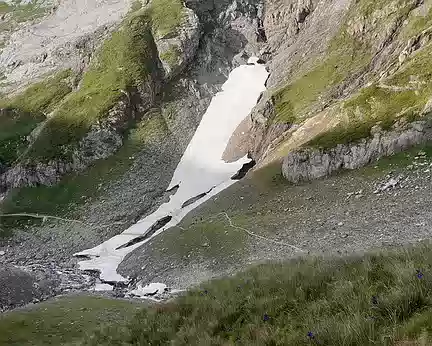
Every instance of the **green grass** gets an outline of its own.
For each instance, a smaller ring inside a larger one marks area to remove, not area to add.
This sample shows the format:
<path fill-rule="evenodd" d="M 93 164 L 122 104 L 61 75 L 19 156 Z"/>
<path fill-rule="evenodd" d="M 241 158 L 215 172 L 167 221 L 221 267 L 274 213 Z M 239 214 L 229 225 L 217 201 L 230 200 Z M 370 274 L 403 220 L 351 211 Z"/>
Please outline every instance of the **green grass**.
<path fill-rule="evenodd" d="M 78 206 L 98 197 L 102 191 L 101 187 L 119 178 L 129 169 L 133 162 L 132 157 L 156 140 L 166 135 L 167 129 L 163 117 L 156 113 L 150 115 L 149 119 L 141 122 L 132 130 L 121 149 L 115 154 L 109 158 L 97 161 L 83 172 L 69 174 L 62 178 L 58 184 L 51 186 L 24 187 L 10 192 L 0 206 L 0 212 L 5 214 L 10 213 L 35 213 L 62 216 L 71 216 Z M 40 222 L 31 219 L 21 218 L 0 218 L 3 234 L 0 230 L 0 237 L 10 235 L 9 230 L 30 223 Z"/>
<path fill-rule="evenodd" d="M 177 66 L 179 62 L 180 52 L 178 47 L 173 45 L 171 47 L 170 45 L 169 50 L 168 50 L 160 55 L 161 60 L 165 62 L 169 65 L 171 69 L 173 69 Z"/>
<path fill-rule="evenodd" d="M 28 145 L 26 138 L 39 123 L 45 120 L 46 114 L 50 112 L 72 91 L 71 84 L 69 80 L 72 76 L 72 72 L 68 70 L 59 73 L 41 82 L 35 84 L 28 88 L 23 92 L 11 98 L 6 98 L 0 99 L 0 109 L 4 109 L 0 114 L 0 163 L 9 166 L 24 152 Z"/>
<path fill-rule="evenodd" d="M 29 156 L 34 159 L 47 160 L 68 155 L 68 148 L 82 138 L 94 123 L 107 117 L 109 110 L 124 96 L 123 91 L 139 86 L 145 81 L 151 82 L 154 69 L 155 47 L 148 25 L 147 15 L 141 14 L 128 18 L 120 29 L 104 42 L 103 46 L 89 70 L 84 76 L 79 90 L 70 95 L 59 107 L 43 129 L 29 152 Z"/>
<path fill-rule="evenodd" d="M 145 309 L 132 319 L 127 328 L 106 330 L 89 339 L 86 345 L 309 345 L 313 344 L 330 345 L 391 345 L 398 341 L 425 338 L 432 342 L 430 322 L 432 309 L 432 252 L 430 246 L 419 246 L 415 248 L 405 248 L 362 256 L 342 258 L 311 258 L 297 259 L 284 263 L 263 264 L 232 277 L 215 280 L 189 292 L 184 296 L 154 308 Z M 424 275 L 418 278 L 418 269 Z M 315 339 L 307 336 L 310 331 Z M 110 336 L 110 343 L 103 343 Z"/>
<path fill-rule="evenodd" d="M 152 26 L 155 39 L 157 39 L 173 34 L 182 22 L 185 16 L 184 9 L 183 5 L 181 0 L 153 0 L 149 10 L 149 14 L 152 20 Z"/>
<path fill-rule="evenodd" d="M 406 0 L 398 0 L 393 2 L 394 11 L 384 18 L 375 15 L 388 5 L 388 1 L 374 1 L 360 0 L 353 3 L 339 33 L 331 40 L 322 61 L 305 74 L 301 75 L 292 82 L 276 91 L 274 95 L 276 116 L 274 121 L 288 123 L 299 123 L 316 111 L 321 109 L 324 104 L 328 105 L 335 101 L 335 92 L 337 96 L 337 88 L 354 75 L 362 71 L 370 62 L 373 55 L 373 45 L 377 43 L 368 37 L 375 38 L 390 21 L 396 21 L 400 18 L 405 18 L 412 6 L 411 2 Z M 367 23 L 368 32 L 361 38 L 350 33 L 352 24 L 361 20 Z"/>
<path fill-rule="evenodd" d="M 35 114 L 48 113 L 54 110 L 63 99 L 68 94 L 72 91 L 73 79 L 73 72 L 70 70 L 65 70 L 45 79 L 44 81 L 34 84 L 26 89 L 21 93 L 11 98 L 6 97 L 0 100 L 0 108 L 5 108 L 14 109 L 21 112 L 31 113 Z"/>
<path fill-rule="evenodd" d="M 386 86 L 405 89 L 387 89 L 375 83 L 363 89 L 358 93 L 342 103 L 335 110 L 344 116 L 341 123 L 333 129 L 314 138 L 305 146 L 316 146 L 326 148 L 330 148 L 340 144 L 347 144 L 369 136 L 373 126 L 378 124 L 385 130 L 389 130 L 395 122 L 402 118 L 409 122 L 424 117 L 421 113 L 426 103 L 432 96 L 432 59 L 431 54 L 432 46 L 428 45 L 408 60 L 400 70 L 383 81 Z"/>
<path fill-rule="evenodd" d="M 126 301 L 87 296 L 69 296 L 42 303 L 32 307 L 11 312 L 0 315 L 0 345 L 19 346 L 73 345 L 93 330 L 105 325 L 118 324 L 119 326 L 126 323 L 143 305 Z"/>

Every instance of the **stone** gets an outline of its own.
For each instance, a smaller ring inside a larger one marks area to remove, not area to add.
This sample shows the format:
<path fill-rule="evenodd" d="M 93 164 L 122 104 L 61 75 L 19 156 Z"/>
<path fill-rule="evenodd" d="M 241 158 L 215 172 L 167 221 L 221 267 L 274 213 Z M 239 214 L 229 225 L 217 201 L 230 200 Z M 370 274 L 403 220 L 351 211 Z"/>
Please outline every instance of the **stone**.
<path fill-rule="evenodd" d="M 333 173 L 342 169 L 356 169 L 364 166 L 382 157 L 391 155 L 404 150 L 412 146 L 424 143 L 432 139 L 432 124 L 430 122 L 422 121 L 422 131 L 418 131 L 419 127 L 418 121 L 407 125 L 406 129 L 402 131 L 391 131 L 375 133 L 373 137 L 366 138 L 359 141 L 344 145 L 340 144 L 330 149 L 316 149 L 308 148 L 295 150 L 288 154 L 283 160 L 282 169 L 283 176 L 289 181 L 294 183 L 316 179 L 331 175 Z"/>

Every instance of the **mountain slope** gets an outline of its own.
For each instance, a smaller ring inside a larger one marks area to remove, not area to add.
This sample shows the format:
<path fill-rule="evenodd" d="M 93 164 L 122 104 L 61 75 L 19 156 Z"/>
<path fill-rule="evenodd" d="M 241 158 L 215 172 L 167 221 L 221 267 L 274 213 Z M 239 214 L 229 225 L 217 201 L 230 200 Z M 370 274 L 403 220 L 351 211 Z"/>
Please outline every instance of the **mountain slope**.
<path fill-rule="evenodd" d="M 231 274 L 251 264 L 305 254 L 362 251 L 388 244 L 398 245 L 429 238 L 430 132 L 431 92 L 430 50 L 432 1 L 426 0 L 359 1 L 339 0 L 194 1 L 158 0 L 119 4 L 118 13 L 101 24 L 82 15 L 92 23 L 86 32 L 71 32 L 68 39 L 54 40 L 46 53 L 25 55 L 19 62 L 13 52 L 34 33 L 51 37 L 47 27 L 64 13 L 79 15 L 68 0 L 55 4 L 10 10 L 11 3 L 0 5 L 1 14 L 13 22 L 12 31 L 2 31 L 1 65 L 0 136 L 0 253 L 3 269 L 13 272 L 11 283 L 26 276 L 30 295 L 2 304 L 2 310 L 31 302 L 34 282 L 53 282 L 51 289 L 34 292 L 39 300 L 71 290 L 84 290 L 99 281 L 98 274 L 78 272 L 73 254 L 102 243 L 147 216 L 169 198 L 171 191 L 166 191 L 172 175 L 213 96 L 219 91 L 232 69 L 255 55 L 265 61 L 270 73 L 266 91 L 251 114 L 235 132 L 225 154 L 228 162 L 249 154 L 258 164 L 257 169 L 244 179 L 195 210 L 179 226 L 168 230 L 132 252 L 118 269 L 122 275 L 131 277 L 129 289 L 157 280 L 182 289 L 216 276 Z M 370 164 L 369 168 L 295 186 L 289 183 L 327 176 L 339 170 L 358 168 Z M 27 9 L 33 11 L 24 25 L 13 16 Z M 126 288 L 117 284 L 112 295 L 124 296 Z M 381 162 L 374 168 L 377 158 L 404 152 Z"/>

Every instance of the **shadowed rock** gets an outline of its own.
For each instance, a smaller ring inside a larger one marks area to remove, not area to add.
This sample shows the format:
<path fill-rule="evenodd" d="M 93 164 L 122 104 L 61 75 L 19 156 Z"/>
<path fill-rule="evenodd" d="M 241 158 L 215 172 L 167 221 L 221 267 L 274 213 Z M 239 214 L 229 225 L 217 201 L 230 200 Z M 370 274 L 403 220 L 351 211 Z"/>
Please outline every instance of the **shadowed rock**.
<path fill-rule="evenodd" d="M 256 165 L 256 161 L 255 160 L 251 160 L 250 162 L 244 164 L 240 170 L 234 175 L 230 178 L 233 180 L 239 180 L 246 176 L 246 175 L 250 169 L 251 169 Z"/>
<path fill-rule="evenodd" d="M 135 238 L 123 245 L 115 249 L 117 250 L 129 247 L 141 242 L 147 239 L 153 235 L 154 235 L 156 231 L 157 231 L 163 227 L 169 222 L 170 222 L 172 218 L 173 217 L 169 215 L 160 219 L 154 223 L 144 235 Z"/>

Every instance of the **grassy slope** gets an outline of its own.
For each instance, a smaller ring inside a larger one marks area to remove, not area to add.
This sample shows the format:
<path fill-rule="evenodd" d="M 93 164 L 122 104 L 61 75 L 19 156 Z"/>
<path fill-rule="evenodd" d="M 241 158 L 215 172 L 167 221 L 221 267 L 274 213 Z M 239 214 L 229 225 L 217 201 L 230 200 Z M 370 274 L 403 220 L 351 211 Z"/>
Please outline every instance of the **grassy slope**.
<path fill-rule="evenodd" d="M 70 96 L 55 112 L 44 128 L 29 152 L 29 157 L 36 160 L 46 160 L 53 159 L 67 155 L 68 148 L 72 146 L 83 137 L 94 123 L 108 116 L 108 112 L 124 95 L 124 91 L 144 85 L 151 89 L 154 81 L 157 68 L 157 55 L 154 38 L 165 36 L 173 31 L 180 23 L 183 16 L 183 6 L 180 0 L 156 0 L 149 8 L 141 9 L 131 13 L 125 20 L 119 30 L 114 33 L 103 45 L 96 58 L 84 76 L 79 89 Z"/>
<path fill-rule="evenodd" d="M 184 17 L 184 13 L 183 10 L 184 8 L 181 0 L 155 0 L 151 2 L 151 6 L 149 10 L 149 14 L 152 20 L 152 29 L 156 39 L 161 38 L 173 33 L 178 27 L 181 23 Z"/>
<path fill-rule="evenodd" d="M 122 325 L 140 309 L 141 305 L 126 301 L 87 296 L 69 296 L 46 302 L 27 308 L 0 315 L 0 345 L 17 346 L 38 345 L 42 346 L 49 345 L 72 345 L 94 329 L 99 328 L 105 325 L 114 324 Z"/>
<path fill-rule="evenodd" d="M 371 128 L 378 123 L 387 130 L 396 121 L 402 117 L 410 121 L 420 117 L 421 110 L 432 95 L 432 86 L 430 82 L 431 68 L 431 52 L 432 46 L 428 45 L 408 59 L 395 73 L 379 83 L 371 75 L 372 84 L 346 100 L 333 100 L 331 93 L 345 81 L 368 66 L 372 57 L 372 42 L 368 42 L 368 37 L 383 30 L 389 22 L 398 22 L 399 18 L 404 18 L 412 7 L 411 2 L 404 0 L 393 1 L 395 10 L 386 16 L 378 15 L 389 3 L 381 1 L 375 2 L 361 1 L 353 3 L 346 21 L 340 32 L 330 43 L 324 62 L 290 84 L 282 88 L 275 93 L 276 109 L 276 121 L 299 123 L 312 112 L 320 109 L 322 103 L 334 104 L 331 110 L 333 116 L 342 118 L 340 125 L 330 132 L 325 133 L 311 141 L 308 145 L 327 147 L 331 147 L 339 143 L 348 143 L 369 136 Z M 412 14 L 402 28 L 398 39 L 405 42 L 430 26 L 431 9 L 425 16 Z M 362 40 L 348 33 L 348 26 L 360 18 L 371 27 Z M 375 18 L 371 25 L 368 18 Z M 384 86 L 397 87 L 392 89 Z"/>
<path fill-rule="evenodd" d="M 133 5 L 135 10 L 125 21 L 119 31 L 115 32 L 103 45 L 95 62 L 84 76 L 79 90 L 69 95 L 61 105 L 56 109 L 54 114 L 43 128 L 36 141 L 27 154 L 31 159 L 44 160 L 68 154 L 66 148 L 81 138 L 92 124 L 107 115 L 107 111 L 115 104 L 122 95 L 122 90 L 139 85 L 149 78 L 155 67 L 154 43 L 152 35 L 165 35 L 172 32 L 180 23 L 182 16 L 178 14 L 183 8 L 181 2 L 176 0 L 156 0 L 151 7 L 143 10 L 138 4 Z M 12 192 L 0 207 L 1 213 L 14 213 L 19 212 L 67 215 L 79 204 L 98 195 L 100 185 L 107 183 L 121 176 L 133 162 L 130 158 L 138 151 L 143 149 L 154 137 L 166 135 L 166 126 L 163 119 L 158 112 L 150 111 L 142 122 L 135 124 L 126 137 L 124 147 L 112 157 L 94 163 L 89 169 L 79 174 L 71 174 L 63 178 L 58 185 L 51 187 L 44 186 L 23 188 Z M 4 229 L 22 224 L 22 220 L 0 219 Z M 54 93 L 51 100 L 57 100 Z M 26 126 L 30 126 L 28 122 L 23 122 Z"/>
<path fill-rule="evenodd" d="M 343 258 L 308 258 L 292 260 L 288 262 L 263 264 L 228 278 L 218 279 L 205 284 L 170 302 L 144 308 L 135 315 L 139 306 L 129 302 L 89 297 L 67 297 L 51 302 L 42 303 L 26 310 L 17 310 L 0 317 L 0 345 L 190 345 L 360 345 L 392 345 L 399 341 L 415 340 L 432 342 L 432 250 L 428 244 L 412 248 L 403 248 L 383 253 L 373 253 L 362 256 Z"/>
<path fill-rule="evenodd" d="M 0 206 L 0 213 L 35 213 L 62 216 L 72 216 L 76 206 L 95 198 L 99 195 L 102 186 L 118 178 L 125 173 L 133 162 L 133 156 L 148 145 L 154 138 L 166 135 L 166 125 L 161 115 L 153 114 L 144 120 L 131 130 L 122 148 L 115 154 L 109 158 L 97 161 L 85 171 L 80 173 L 73 173 L 66 176 L 56 185 L 50 186 L 27 187 L 15 190 L 10 193 Z M 0 237 L 10 234 L 6 229 L 29 223 L 40 222 L 33 219 L 19 218 L 0 218 L 3 234 L 0 230 Z"/>
<path fill-rule="evenodd" d="M 21 93 L 11 98 L 9 97 L 0 98 L 0 109 L 4 110 L 0 117 L 0 163 L 7 165 L 12 164 L 27 147 L 28 143 L 26 138 L 37 125 L 46 119 L 46 114 L 51 112 L 72 90 L 70 80 L 73 76 L 71 70 L 66 70 L 33 85 Z"/>
<path fill-rule="evenodd" d="M 407 122 L 422 118 L 421 112 L 428 101 L 432 96 L 432 45 L 429 44 L 409 58 L 397 72 L 379 83 L 375 83 L 363 89 L 357 94 L 342 103 L 336 110 L 345 116 L 343 123 L 331 131 L 323 134 L 307 144 L 325 147 L 331 147 L 339 143 L 348 143 L 369 136 L 371 128 L 377 123 L 384 129 L 389 129 L 395 122 L 403 117 Z M 395 89 L 387 89 L 391 86 Z"/>
<path fill-rule="evenodd" d="M 80 139 L 86 134 L 92 124 L 107 116 L 108 112 L 123 95 L 123 91 L 139 85 L 149 79 L 154 68 L 154 43 L 147 23 L 148 19 L 146 13 L 141 13 L 128 18 L 122 28 L 116 32 L 105 42 L 96 60 L 85 74 L 81 83 L 79 90 L 70 95 L 49 120 L 42 130 L 28 154 L 32 159 L 47 160 L 65 155 L 65 149 Z"/>
<path fill-rule="evenodd" d="M 432 277 L 430 273 L 432 266 L 432 250 L 430 246 L 421 246 L 414 248 L 405 248 L 383 253 L 368 254 L 364 256 L 344 258 L 312 258 L 298 259 L 283 263 L 264 264 L 229 278 L 220 279 L 204 284 L 171 302 L 152 308 L 145 309 L 132 319 L 127 329 L 112 328 L 103 331 L 87 341 L 87 345 L 290 345 L 393 345 L 396 341 L 424 339 L 432 343 Z"/>

